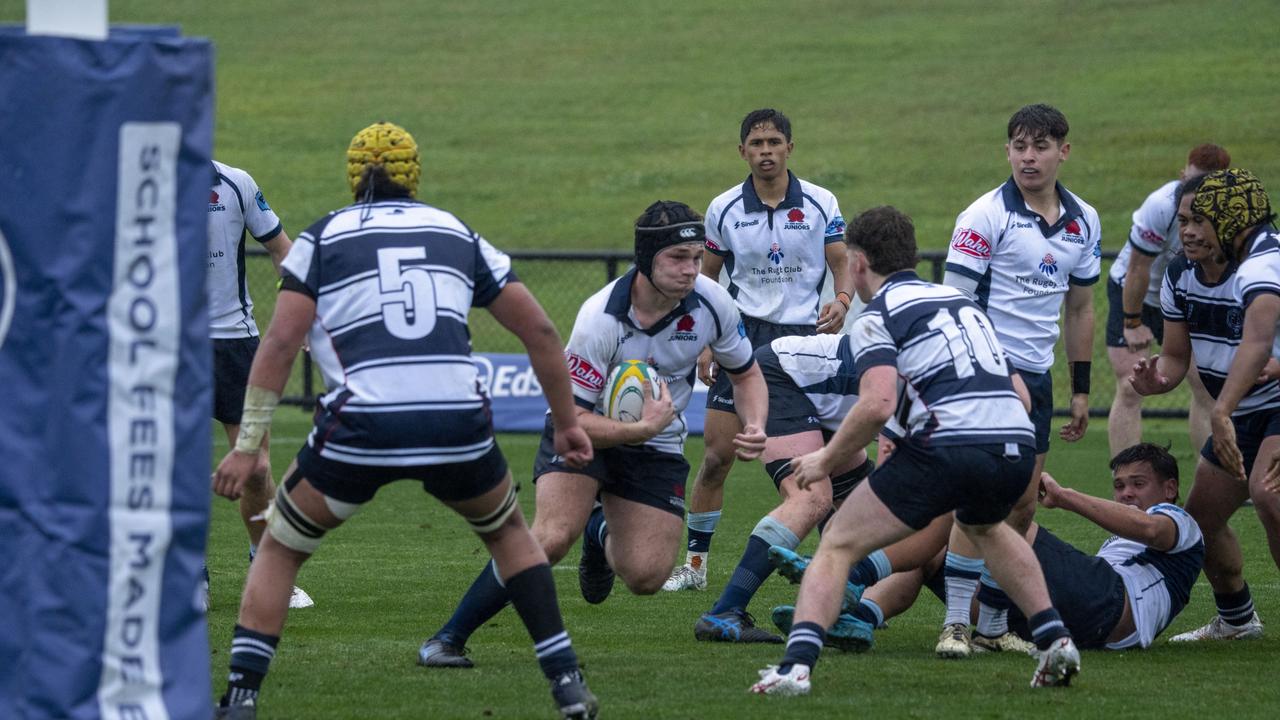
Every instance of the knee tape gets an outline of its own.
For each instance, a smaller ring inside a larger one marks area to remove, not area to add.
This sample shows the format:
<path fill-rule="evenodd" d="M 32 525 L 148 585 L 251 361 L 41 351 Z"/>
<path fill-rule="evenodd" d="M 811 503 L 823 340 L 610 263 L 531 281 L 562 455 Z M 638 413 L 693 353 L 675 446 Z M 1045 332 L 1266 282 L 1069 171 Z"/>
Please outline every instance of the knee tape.
<path fill-rule="evenodd" d="M 791 464 L 791 458 L 783 460 L 776 460 L 766 463 L 764 467 L 772 480 L 776 489 L 780 489 L 780 485 L 783 480 L 793 474 L 793 470 Z"/>
<path fill-rule="evenodd" d="M 771 516 L 766 516 L 761 519 L 753 530 L 752 535 L 758 537 L 772 546 L 781 546 L 791 550 L 797 547 L 800 542 L 799 538 L 786 526 Z"/>
<path fill-rule="evenodd" d="M 510 516 L 518 507 L 517 500 L 518 484 L 511 483 L 506 496 L 496 510 L 483 516 L 477 517 L 466 517 L 474 532 L 481 535 L 494 532 L 505 523 Z"/>
<path fill-rule="evenodd" d="M 267 528 L 274 539 L 293 550 L 311 555 L 319 546 L 326 529 L 317 524 L 298 509 L 283 486 L 278 489 L 275 500 L 269 507 L 266 513 Z"/>

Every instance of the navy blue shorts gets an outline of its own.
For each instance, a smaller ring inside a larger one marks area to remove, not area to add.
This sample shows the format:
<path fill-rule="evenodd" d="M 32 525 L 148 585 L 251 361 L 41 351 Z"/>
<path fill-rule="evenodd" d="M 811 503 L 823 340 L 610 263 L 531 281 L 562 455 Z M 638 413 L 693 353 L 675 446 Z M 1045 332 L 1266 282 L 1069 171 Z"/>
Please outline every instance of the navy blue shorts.
<path fill-rule="evenodd" d="M 781 325 L 749 317 L 742 316 L 742 331 L 754 349 L 768 347 L 771 341 L 780 337 L 797 335 L 804 336 L 816 335 L 816 325 Z M 719 368 L 715 380 L 708 390 L 706 408 L 731 413 L 736 412 L 733 400 L 733 387 L 728 373 Z"/>
<path fill-rule="evenodd" d="M 1105 338 L 1107 347 L 1127 347 L 1123 335 L 1123 304 L 1122 299 L 1123 289 L 1120 284 L 1109 278 L 1106 289 L 1109 307 L 1105 330 Z M 1163 343 L 1163 316 L 1159 307 L 1148 305 L 1144 303 L 1141 312 L 1141 318 L 1142 324 L 1150 328 L 1157 343 Z"/>
<path fill-rule="evenodd" d="M 776 353 L 768 343 L 755 350 L 755 358 L 765 380 L 768 391 L 768 413 L 765 430 L 768 437 L 776 437 L 823 429 L 816 408 L 804 392 L 782 368 Z M 824 442 L 831 434 L 824 430 Z"/>
<path fill-rule="evenodd" d="M 214 397 L 213 418 L 222 424 L 239 425 L 242 417 L 244 397 L 254 356 L 259 345 L 259 337 L 232 339 L 213 339 Z"/>
<path fill-rule="evenodd" d="M 1232 418 L 1235 429 L 1237 446 L 1242 454 L 1246 476 L 1250 475 L 1262 443 L 1266 438 L 1280 434 L 1280 409 L 1267 409 Z M 1210 436 L 1200 453 L 1208 462 L 1217 467 L 1223 468 L 1213 449 L 1213 440 Z"/>
<path fill-rule="evenodd" d="M 683 519 L 685 508 L 685 492 L 690 466 L 684 456 L 659 451 L 643 446 L 621 445 L 595 450 L 593 460 L 584 468 L 573 468 L 563 463 L 561 458 L 555 453 L 552 426 L 548 417 L 534 464 L 533 475 L 535 484 L 543 474 L 555 472 L 587 475 L 599 483 L 603 492 L 666 511 Z"/>
<path fill-rule="evenodd" d="M 1035 450 L 1036 454 L 1043 454 L 1048 452 L 1050 445 L 1050 436 L 1053 411 L 1053 400 L 1052 377 L 1050 372 L 1038 373 L 1026 370 L 1017 369 L 1029 392 L 1031 403 L 1030 418 L 1033 423 L 1036 443 Z"/>
<path fill-rule="evenodd" d="M 454 463 L 398 467 L 355 465 L 322 457 L 305 443 L 297 455 L 298 472 L 325 496 L 347 503 L 362 504 L 370 500 L 382 486 L 400 480 L 416 480 L 421 482 L 425 491 L 442 501 L 457 501 L 469 499 L 485 494 L 498 485 L 507 474 L 509 466 L 496 443 L 486 454 L 475 460 Z"/>
<path fill-rule="evenodd" d="M 1005 445 L 925 446 L 909 439 L 896 440 L 896 449 L 886 462 L 871 473 L 869 479 L 871 489 L 899 520 L 916 530 L 922 529 L 935 518 L 953 510 L 959 522 L 971 525 L 993 524 L 1004 520 L 1027 488 L 1035 461 L 1031 448 L 1018 445 L 1018 457 L 1005 456 Z"/>
<path fill-rule="evenodd" d="M 1087 555 L 1054 535 L 1044 527 L 1039 527 L 1032 548 L 1043 572 L 1052 603 L 1080 648 L 1102 648 L 1122 617 L 1127 599 L 1123 581 L 1106 560 L 1096 556 Z M 1026 618 L 1015 605 L 1009 612 L 1009 627 L 1026 640 L 1031 638 Z"/>

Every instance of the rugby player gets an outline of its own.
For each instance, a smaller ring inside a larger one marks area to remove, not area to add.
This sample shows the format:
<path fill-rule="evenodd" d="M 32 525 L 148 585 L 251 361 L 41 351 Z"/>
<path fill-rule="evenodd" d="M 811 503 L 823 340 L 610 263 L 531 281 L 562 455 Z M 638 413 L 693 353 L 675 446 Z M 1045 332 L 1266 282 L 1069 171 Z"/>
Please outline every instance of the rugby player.
<path fill-rule="evenodd" d="M 896 416 L 901 430 L 892 456 L 853 491 L 827 525 L 799 592 L 795 615 L 781 664 L 763 669 L 751 692 L 782 695 L 806 694 L 810 689 L 810 674 L 824 643 L 826 630 L 838 616 L 850 567 L 874 551 L 928 526 L 938 516 L 955 511 L 956 525 L 989 560 L 992 573 L 1027 616 L 1041 658 L 1032 680 L 1032 686 L 1066 685 L 1079 670 L 1079 654 L 1056 610 L 1051 605 L 1042 574 L 1029 545 L 1003 520 L 1022 495 L 1034 460 L 1034 429 L 1011 380 L 1012 369 L 984 313 L 959 290 L 922 281 L 913 272 L 918 258 L 911 220 L 894 208 L 880 207 L 861 213 L 848 227 L 849 264 L 857 294 L 867 305 L 849 332 L 860 339 L 853 364 L 860 377 L 858 399 L 827 447 L 791 461 L 797 486 L 802 489 L 821 481 L 863 449 L 890 419 Z"/>
<path fill-rule="evenodd" d="M 549 443 L 554 424 L 549 420 L 534 467 L 537 507 L 532 531 L 553 563 L 564 556 L 581 533 L 583 538 L 578 580 L 584 599 L 596 605 L 611 593 L 616 573 L 634 594 L 657 593 L 671 572 L 681 536 L 688 465 L 682 452 L 687 431 L 683 411 L 690 399 L 698 355 L 707 347 L 735 385 L 737 411 L 743 429 L 732 438 L 740 460 L 756 459 L 764 449 L 768 394 L 747 339 L 738 332 L 739 314 L 728 291 L 699 271 L 705 248 L 703 218 L 683 203 L 661 200 L 648 207 L 635 223 L 635 267 L 590 297 L 579 311 L 566 351 L 579 421 L 597 450 L 595 459 L 585 468 L 569 467 Z M 419 662 L 428 667 L 472 667 L 462 647 L 471 634 L 506 605 L 507 593 L 489 567 L 484 568 L 446 624 L 421 646 Z M 631 359 L 644 359 L 661 377 L 661 398 L 646 398 L 641 421 L 628 424 L 603 415 L 605 380 L 612 366 Z"/>
<path fill-rule="evenodd" d="M 1004 184 L 975 200 L 957 219 L 946 263 L 945 284 L 967 291 L 990 318 L 1000 343 L 1031 394 L 1036 460 L 1022 497 L 1008 519 L 1019 534 L 1025 533 L 1035 512 L 1035 492 L 1049 447 L 1050 424 L 1054 405 L 1051 372 L 1061 316 L 1071 378 L 1070 421 L 1060 429 L 1060 438 L 1071 443 L 1082 438 L 1087 427 L 1094 320 L 1092 287 L 1100 277 L 1101 235 L 1098 212 L 1057 181 L 1059 170 L 1070 154 L 1068 121 L 1057 108 L 1040 104 L 1022 107 L 1009 119 L 1005 149 L 1013 174 Z M 999 592 L 982 560 L 963 533 L 952 534 L 946 566 L 948 609 L 936 651 L 943 658 L 967 658 L 973 646 L 969 631 L 969 606 L 980 582 Z M 980 613 L 977 632 L 987 638 L 1001 637 L 1002 614 L 988 606 Z"/>
<path fill-rule="evenodd" d="M 739 153 L 750 169 L 749 178 L 713 199 L 706 213 L 706 253 L 702 273 L 718 283 L 722 268 L 728 272 L 729 290 L 741 312 L 744 332 L 754 349 L 766 345 L 776 337 L 840 332 L 852 299 L 842 239 L 845 225 L 835 196 L 826 189 L 796 177 L 787 167 L 793 148 L 791 122 L 782 112 L 766 108 L 750 112 L 741 123 Z M 704 434 L 705 452 L 690 494 L 688 522 L 688 549 L 685 563 L 676 568 L 663 590 L 706 589 L 707 553 L 723 507 L 723 484 L 734 463 L 735 450 L 732 439 L 742 429 L 734 405 L 734 387 L 727 375 L 720 372 L 710 353 L 704 351 L 698 362 L 698 377 L 709 386 Z M 819 307 L 827 267 L 834 278 L 835 299 Z"/>
<path fill-rule="evenodd" d="M 535 652 L 563 718 L 594 718 L 599 704 L 586 686 L 560 616 L 550 565 L 523 521 L 506 461 L 494 440 L 487 402 L 472 361 L 466 318 L 470 307 L 485 307 L 525 345 L 556 422 L 552 443 L 566 465 L 583 465 L 593 457 L 589 441 L 577 421 L 557 330 L 533 297 L 512 273 L 510 259 L 449 213 L 415 200 L 420 172 L 418 148 L 410 133 L 392 123 L 376 123 L 356 133 L 347 150 L 347 177 L 356 202 L 317 221 L 301 235 L 282 264 L 283 281 L 273 320 L 250 373 L 241 434 L 214 474 L 214 491 L 238 499 L 263 454 L 261 443 L 297 352 L 306 338 L 330 391 L 319 400 L 314 428 L 289 469 L 267 516 L 267 530 L 247 581 L 231 645 L 229 682 L 216 711 L 216 718 L 255 718 L 259 692 L 281 635 L 292 581 L 327 533 L 350 517 L 386 483 L 410 478 L 468 521 L 494 557 L 494 568 L 534 642 Z"/>
<path fill-rule="evenodd" d="M 1230 167 L 1230 157 L 1226 150 L 1214 144 L 1203 144 L 1191 149 L 1179 179 L 1168 182 L 1150 194 L 1132 216 L 1132 225 L 1128 240 L 1111 267 L 1107 282 L 1108 312 L 1105 337 L 1109 360 L 1116 378 L 1114 398 L 1108 416 L 1108 439 L 1112 455 L 1139 442 L 1142 435 L 1142 399 L 1127 382 L 1135 362 L 1148 354 L 1153 343 L 1162 343 L 1163 324 L 1160 312 L 1160 290 L 1165 270 L 1171 260 L 1182 255 L 1176 219 L 1176 192 L 1180 184 L 1213 171 Z M 1187 376 L 1192 392 L 1189 430 L 1193 447 L 1200 448 L 1209 436 L 1209 410 L 1213 402 L 1194 371 Z"/>
<path fill-rule="evenodd" d="M 252 312 L 253 306 L 246 280 L 245 254 L 246 234 L 253 236 L 268 252 L 277 275 L 292 245 L 278 218 L 249 172 L 215 161 L 208 209 L 208 285 L 210 332 L 214 353 L 214 399 L 213 418 L 223 426 L 230 446 L 236 445 L 251 364 L 259 342 L 259 332 Z M 252 563 L 266 525 L 262 517 L 275 491 L 269 460 L 269 433 L 263 437 L 263 451 L 238 503 L 239 510 L 250 540 L 249 558 Z M 295 609 L 313 606 L 314 602 L 305 591 L 294 586 L 288 607 Z M 203 601 L 207 611 L 209 604 L 209 575 L 206 567 L 204 573 Z"/>
<path fill-rule="evenodd" d="M 1218 614 L 1203 627 L 1172 637 L 1172 641 L 1256 638 L 1264 632 L 1243 573 L 1242 548 L 1226 521 L 1249 498 L 1266 532 L 1272 558 L 1280 567 L 1280 496 L 1267 490 L 1264 464 L 1255 462 L 1258 457 L 1269 458 L 1280 448 L 1280 382 L 1260 373 L 1271 356 L 1276 321 L 1280 313 L 1280 244 L 1270 222 L 1274 218 L 1264 186 L 1247 170 L 1231 169 L 1215 172 L 1183 185 L 1177 212 L 1185 258 L 1170 263 L 1162 289 L 1165 341 L 1160 355 L 1136 362 L 1131 383 L 1140 395 L 1168 392 L 1184 378 L 1193 354 L 1202 381 L 1216 402 L 1211 416 L 1212 436 L 1204 446 L 1185 508 L 1201 527 L 1206 544 L 1205 573 L 1213 591 Z M 1225 423 L 1219 413 L 1229 412 Z"/>

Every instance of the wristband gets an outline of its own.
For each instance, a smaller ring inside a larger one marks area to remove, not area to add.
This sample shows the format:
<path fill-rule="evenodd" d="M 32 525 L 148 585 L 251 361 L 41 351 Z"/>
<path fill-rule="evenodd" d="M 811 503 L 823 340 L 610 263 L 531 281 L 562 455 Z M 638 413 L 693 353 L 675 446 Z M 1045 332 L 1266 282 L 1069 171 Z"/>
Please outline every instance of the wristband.
<path fill-rule="evenodd" d="M 1131 318 L 1127 317 L 1123 320 L 1123 327 L 1127 329 L 1135 329 L 1142 326 L 1142 322 L 1140 317 Z"/>
<path fill-rule="evenodd" d="M 246 390 L 244 404 L 239 431 L 234 450 L 247 454 L 256 454 L 260 451 L 263 440 L 270 427 L 273 413 L 280 400 L 280 394 L 257 386 L 249 385 Z"/>
<path fill-rule="evenodd" d="M 1142 312 L 1132 313 L 1123 310 L 1123 317 L 1126 319 L 1141 319 L 1142 315 Z"/>
<path fill-rule="evenodd" d="M 1090 390 L 1091 361 L 1078 361 L 1070 363 L 1072 394 L 1088 394 Z"/>
<path fill-rule="evenodd" d="M 846 311 L 850 309 L 852 299 L 850 294 L 844 291 L 840 291 L 835 294 L 835 300 L 840 301 L 845 307 Z M 845 296 L 845 299 L 841 300 L 841 296 Z"/>

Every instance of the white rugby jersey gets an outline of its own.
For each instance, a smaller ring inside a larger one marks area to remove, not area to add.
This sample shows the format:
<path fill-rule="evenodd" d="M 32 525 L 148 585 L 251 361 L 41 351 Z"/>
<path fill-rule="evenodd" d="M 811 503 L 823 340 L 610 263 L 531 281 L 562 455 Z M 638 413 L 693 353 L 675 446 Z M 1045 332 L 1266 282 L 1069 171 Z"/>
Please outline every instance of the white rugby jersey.
<path fill-rule="evenodd" d="M 713 280 L 698 274 L 694 289 L 673 311 L 647 329 L 639 329 L 632 314 L 631 289 L 637 271 L 633 268 L 586 300 L 579 311 L 565 351 L 575 400 L 579 406 L 603 414 L 605 382 L 611 367 L 625 360 L 643 360 L 651 366 L 668 387 L 677 416 L 670 425 L 643 445 L 663 452 L 681 454 L 688 427 L 683 413 L 691 398 L 698 354 L 709 345 L 715 360 L 725 372 L 738 373 L 749 369 L 754 362 L 752 349 L 741 328 L 740 315 L 727 291 Z"/>
<path fill-rule="evenodd" d="M 1047 372 L 1053 364 L 1053 348 L 1058 336 L 1061 305 L 1070 285 L 1093 285 L 1100 276 L 1101 236 L 1098 212 L 1060 184 L 1056 185 L 1061 207 L 1059 220 L 1051 226 L 1027 206 L 1012 177 L 1001 186 L 977 199 L 958 217 L 946 261 L 946 269 L 977 283 L 975 299 L 995 325 L 999 340 L 1016 368 L 1036 372 Z"/>
<path fill-rule="evenodd" d="M 1011 382 L 1009 364 L 990 321 L 962 290 L 923 281 L 912 271 L 901 271 L 889 276 L 851 328 L 855 366 L 859 377 L 873 366 L 895 366 L 900 377 L 899 404 L 894 431 L 901 427 L 912 440 L 931 445 L 1020 444 L 1034 448 L 1034 428 Z"/>
<path fill-rule="evenodd" d="M 1159 551 L 1136 541 L 1114 536 L 1106 540 L 1096 555 L 1107 561 L 1123 580 L 1137 630 L 1125 639 L 1106 644 L 1108 649 L 1122 649 L 1137 646 L 1147 648 L 1189 601 L 1191 590 L 1203 566 L 1205 549 L 1202 534 L 1197 524 L 1187 512 L 1176 505 L 1160 503 L 1145 511 L 1150 515 L 1160 514 L 1170 518 L 1177 526 L 1177 541 L 1169 551 Z"/>
<path fill-rule="evenodd" d="M 214 174 L 208 208 L 208 277 L 207 292 L 209 300 L 210 338 L 221 339 L 257 337 L 258 331 L 252 312 L 253 306 L 246 281 L 245 258 L 245 232 L 261 242 L 269 240 L 282 230 L 282 225 L 251 176 L 242 170 L 213 160 Z"/>
<path fill-rule="evenodd" d="M 510 260 L 452 214 L 414 200 L 400 199 L 353 205 L 334 212 L 299 235 L 283 264 L 285 288 L 307 293 L 317 301 L 316 316 L 309 334 L 310 350 L 329 390 L 319 401 L 321 409 L 307 443 L 323 457 L 353 464 L 383 466 L 430 465 L 475 460 L 494 446 L 487 398 L 472 358 L 467 318 L 470 308 L 488 306 L 513 277 Z"/>
<path fill-rule="evenodd" d="M 788 170 L 789 182 L 786 198 L 775 208 L 770 208 L 759 199 L 750 176 L 740 185 L 727 190 L 712 201 L 705 216 L 707 251 L 724 258 L 724 266 L 729 278 L 729 291 L 743 315 L 777 324 L 815 325 L 818 317 L 820 296 L 826 272 L 825 248 L 828 243 L 842 242 L 845 228 L 835 196 L 823 188 L 797 177 Z"/>
<path fill-rule="evenodd" d="M 1246 256 L 1237 273 L 1237 293 L 1243 307 L 1247 310 L 1254 300 L 1265 294 L 1280 295 L 1280 233 L 1274 228 L 1258 228 L 1244 245 Z M 1280 358 L 1280 324 L 1278 324 L 1272 350 L 1272 357 Z"/>
<path fill-rule="evenodd" d="M 1192 351 L 1200 377 L 1210 395 L 1216 398 L 1221 391 L 1242 336 L 1246 298 L 1250 301 L 1262 293 L 1280 294 L 1280 280 L 1271 266 L 1277 259 L 1276 238 L 1262 235 L 1259 243 L 1240 268 L 1229 265 L 1218 283 L 1206 284 L 1199 264 L 1180 257 L 1169 264 L 1162 286 L 1162 313 L 1166 321 L 1185 323 L 1190 337 Z M 1232 415 L 1237 417 L 1260 410 L 1280 407 L 1280 383 L 1273 380 L 1252 386 Z"/>
<path fill-rule="evenodd" d="M 1150 270 L 1150 280 L 1143 304 L 1156 308 L 1160 307 L 1160 289 L 1165 271 L 1170 261 L 1181 254 L 1182 248 L 1176 218 L 1176 193 L 1181 183 L 1176 180 L 1165 184 L 1150 194 L 1138 209 L 1133 213 L 1131 230 L 1128 240 L 1111 266 L 1108 277 L 1122 287 L 1129 267 L 1129 260 L 1134 251 L 1154 258 Z"/>
<path fill-rule="evenodd" d="M 851 336 L 842 334 L 825 334 L 810 336 L 787 336 L 773 340 L 770 345 L 782 369 L 814 406 L 821 427 L 834 433 L 857 401 L 860 377 L 856 370 Z"/>

